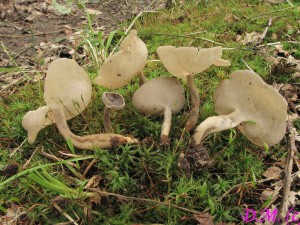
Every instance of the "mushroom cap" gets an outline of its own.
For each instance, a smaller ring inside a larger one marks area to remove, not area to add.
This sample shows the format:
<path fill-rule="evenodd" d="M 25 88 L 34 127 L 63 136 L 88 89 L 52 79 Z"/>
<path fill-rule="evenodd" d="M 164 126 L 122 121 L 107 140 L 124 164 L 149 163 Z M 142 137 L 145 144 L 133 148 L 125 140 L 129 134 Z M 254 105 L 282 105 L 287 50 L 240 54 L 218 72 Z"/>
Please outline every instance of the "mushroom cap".
<path fill-rule="evenodd" d="M 238 128 L 251 142 L 259 146 L 264 146 L 265 142 L 269 146 L 277 144 L 284 137 L 286 130 L 287 108 L 287 101 L 279 93 L 276 89 L 264 82 L 261 77 L 254 72 L 249 70 L 241 70 L 235 72 L 230 75 L 230 79 L 223 80 L 218 86 L 214 94 L 214 101 L 216 112 L 221 115 L 226 115 L 238 110 L 244 118 L 246 122 L 241 123 Z"/>
<path fill-rule="evenodd" d="M 134 94 L 132 99 L 133 103 L 137 110 L 143 113 L 150 115 L 164 115 L 164 107 L 170 107 L 173 114 L 179 111 L 183 108 L 185 101 L 185 96 L 183 88 L 177 80 L 173 78 L 163 77 L 161 78 L 155 78 L 148 81 L 139 88 Z"/>
<path fill-rule="evenodd" d="M 177 48 L 173 46 L 162 46 L 157 49 L 157 52 L 165 67 L 171 74 L 177 77 L 185 80 L 187 75 L 194 75 L 203 71 L 210 67 L 212 65 L 219 59 L 221 58 L 222 52 L 222 47 L 202 48 L 201 49 L 193 47 L 179 47 Z"/>
<path fill-rule="evenodd" d="M 67 119 L 72 118 L 82 112 L 90 102 L 92 93 L 92 85 L 89 77 L 85 71 L 73 60 L 64 58 L 53 61 L 49 66 L 45 80 L 44 89 L 44 99 L 50 109 L 62 106 L 64 106 L 64 111 Z"/>
<path fill-rule="evenodd" d="M 119 88 L 123 86 L 129 82 L 134 76 L 143 71 L 143 69 L 146 63 L 148 52 L 147 48 L 144 42 L 137 36 L 137 30 L 132 30 L 126 38 L 122 42 L 120 46 L 120 51 L 108 57 L 104 64 L 102 66 L 99 71 L 98 76 L 94 82 L 104 87 L 112 89 Z"/>
<path fill-rule="evenodd" d="M 125 101 L 122 95 L 118 93 L 112 92 L 104 92 L 102 95 L 102 100 L 106 107 L 114 110 L 118 110 L 122 109 L 125 105 Z"/>

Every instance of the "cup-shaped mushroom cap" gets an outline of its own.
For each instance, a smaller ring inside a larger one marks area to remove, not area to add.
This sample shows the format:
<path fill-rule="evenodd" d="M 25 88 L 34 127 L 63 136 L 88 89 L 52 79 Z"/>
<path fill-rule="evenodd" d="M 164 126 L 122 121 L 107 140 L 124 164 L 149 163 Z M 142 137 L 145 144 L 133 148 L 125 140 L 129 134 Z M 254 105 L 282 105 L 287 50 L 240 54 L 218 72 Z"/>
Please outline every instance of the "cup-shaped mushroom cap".
<path fill-rule="evenodd" d="M 44 98 L 47 105 L 51 108 L 63 105 L 66 117 L 66 119 L 70 119 L 79 114 L 84 110 L 89 103 L 91 99 L 92 91 L 92 85 L 89 76 L 74 60 L 63 58 L 52 62 L 48 69 L 47 75 L 45 79 L 44 94 Z"/>
<path fill-rule="evenodd" d="M 172 113 L 175 113 L 179 111 L 183 108 L 185 101 L 185 96 L 183 88 L 180 84 L 176 79 L 164 77 L 165 78 L 155 78 L 148 81 L 144 84 L 134 93 L 132 101 L 137 110 L 143 113 L 150 115 L 164 115 L 164 108 L 167 107 L 171 108 Z"/>
<path fill-rule="evenodd" d="M 106 107 L 110 109 L 117 110 L 118 110 L 122 109 L 125 105 L 125 101 L 122 95 L 114 92 L 104 92 L 102 95 L 102 100 Z"/>
<path fill-rule="evenodd" d="M 145 44 L 137 35 L 137 30 L 132 30 L 126 38 L 122 42 L 120 46 L 120 51 L 108 57 L 104 64 L 102 66 L 99 71 L 98 76 L 94 82 L 104 87 L 112 89 L 119 88 L 125 85 L 138 74 L 142 72 L 145 66 L 148 52 Z"/>
<path fill-rule="evenodd" d="M 171 74 L 177 77 L 185 80 L 187 75 L 194 75 L 201 72 L 205 70 L 214 64 L 220 66 L 229 66 L 231 62 L 221 59 L 222 51 L 222 47 L 203 48 L 201 49 L 193 47 L 181 47 L 177 48 L 173 46 L 162 46 L 157 49 L 157 52 L 165 67 Z"/>
<path fill-rule="evenodd" d="M 243 121 L 237 128 L 253 143 L 259 146 L 264 146 L 265 142 L 269 146 L 277 144 L 284 137 L 286 130 L 287 108 L 287 102 L 279 93 L 276 89 L 264 82 L 261 77 L 254 72 L 249 70 L 243 70 L 234 72 L 230 75 L 230 79 L 226 79 L 219 84 L 214 94 L 214 103 L 216 112 L 221 115 L 227 115 L 235 111 L 243 117 Z"/>

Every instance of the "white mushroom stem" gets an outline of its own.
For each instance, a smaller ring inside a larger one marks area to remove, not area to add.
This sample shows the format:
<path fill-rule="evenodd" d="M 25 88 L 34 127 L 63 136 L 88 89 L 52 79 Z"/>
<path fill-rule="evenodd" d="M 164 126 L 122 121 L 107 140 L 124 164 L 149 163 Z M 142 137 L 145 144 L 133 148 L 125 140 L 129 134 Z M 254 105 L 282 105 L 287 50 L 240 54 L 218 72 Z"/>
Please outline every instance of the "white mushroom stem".
<path fill-rule="evenodd" d="M 147 80 L 145 76 L 143 71 L 139 73 L 139 86 L 142 86 Z"/>
<path fill-rule="evenodd" d="M 127 143 L 135 143 L 138 141 L 136 140 L 128 137 L 124 137 L 124 136 L 111 133 L 99 134 L 90 135 L 84 136 L 78 136 L 72 133 L 69 128 L 67 124 L 64 112 L 63 107 L 58 107 L 56 108 L 51 108 L 52 112 L 53 118 L 59 131 L 65 139 L 70 139 L 73 145 L 78 148 L 81 149 L 93 149 L 94 147 L 105 148 L 110 148 L 114 146 L 115 145 Z"/>
<path fill-rule="evenodd" d="M 191 100 L 191 107 L 192 107 L 187 121 L 185 127 L 186 130 L 189 131 L 193 129 L 197 123 L 199 114 L 200 99 L 199 94 L 194 82 L 193 78 L 195 78 L 191 75 L 188 75 L 187 78 L 187 82 L 190 90 Z"/>
<path fill-rule="evenodd" d="M 171 125 L 172 113 L 171 108 L 167 106 L 165 106 L 164 109 L 164 120 L 162 125 L 161 134 L 161 141 L 163 142 L 167 142 L 168 140 L 168 138 L 170 130 Z"/>
<path fill-rule="evenodd" d="M 111 109 L 107 107 L 105 107 L 103 114 L 104 119 L 103 124 L 104 122 L 104 128 L 105 132 L 110 133 L 108 132 L 113 132 L 112 123 L 111 125 L 110 115 Z"/>
<path fill-rule="evenodd" d="M 213 116 L 206 119 L 196 128 L 195 133 L 193 136 L 194 144 L 199 145 L 202 141 L 204 139 L 210 134 L 228 129 L 229 129 L 233 128 L 246 121 L 245 119 L 238 110 L 237 110 L 232 113 L 228 115 Z"/>

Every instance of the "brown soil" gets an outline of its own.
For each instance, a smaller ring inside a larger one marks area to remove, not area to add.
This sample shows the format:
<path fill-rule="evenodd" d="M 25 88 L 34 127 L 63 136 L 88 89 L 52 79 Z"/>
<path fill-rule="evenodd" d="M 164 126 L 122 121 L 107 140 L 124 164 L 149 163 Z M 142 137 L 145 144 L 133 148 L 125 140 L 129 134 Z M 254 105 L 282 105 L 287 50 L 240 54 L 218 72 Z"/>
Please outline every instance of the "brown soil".
<path fill-rule="evenodd" d="M 80 9 L 75 3 L 71 4 L 60 0 L 0 0 L 0 68 L 19 67 L 25 70 L 45 70 L 43 61 L 48 57 L 71 57 L 67 54 L 74 48 L 67 37 L 71 34 L 87 26 L 88 22 L 84 9 Z M 86 9 L 89 10 L 91 16 L 93 17 L 92 24 L 94 30 L 100 30 L 106 33 L 116 29 L 122 22 L 135 17 L 140 11 L 157 9 L 159 7 L 163 7 L 163 1 L 143 0 L 145 1 L 119 0 L 90 0 L 85 5 Z M 0 90 L 15 81 L 22 74 L 7 77 L 0 69 Z M 65 8 L 55 6 L 56 3 Z"/>

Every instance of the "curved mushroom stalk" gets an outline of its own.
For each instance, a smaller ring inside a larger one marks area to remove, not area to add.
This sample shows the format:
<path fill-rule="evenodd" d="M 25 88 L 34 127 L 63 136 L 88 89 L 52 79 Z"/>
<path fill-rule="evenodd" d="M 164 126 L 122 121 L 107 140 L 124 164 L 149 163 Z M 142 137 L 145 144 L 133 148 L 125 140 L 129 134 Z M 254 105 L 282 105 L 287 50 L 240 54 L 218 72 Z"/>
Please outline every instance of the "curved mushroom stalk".
<path fill-rule="evenodd" d="M 193 47 L 181 47 L 177 48 L 173 46 L 162 46 L 157 49 L 157 52 L 165 67 L 172 75 L 182 79 L 187 79 L 188 85 L 190 90 L 191 100 L 191 110 L 188 119 L 184 128 L 188 131 L 192 130 L 195 126 L 197 122 L 199 115 L 199 110 L 200 100 L 198 91 L 194 83 L 194 76 L 199 73 L 207 69 L 212 65 L 221 66 L 230 66 L 230 61 L 225 60 L 221 59 L 222 51 L 222 47 L 204 48 L 201 49 Z"/>
<path fill-rule="evenodd" d="M 28 141 L 31 145 L 32 144 L 35 142 L 38 132 L 45 127 L 53 123 L 53 121 L 51 116 L 49 113 L 49 107 L 47 106 L 43 106 L 34 111 L 30 111 L 26 113 L 22 120 L 22 125 L 24 128 L 28 133 Z"/>
<path fill-rule="evenodd" d="M 200 145 L 203 139 L 204 139 L 209 135 L 211 134 L 236 127 L 240 124 L 245 121 L 244 117 L 243 116 L 239 111 L 236 111 L 228 115 L 213 116 L 206 119 L 195 129 L 195 132 L 193 136 L 193 140 L 196 145 Z"/>
<path fill-rule="evenodd" d="M 105 132 L 113 132 L 113 130 L 110 118 L 110 114 L 112 110 L 121 110 L 125 105 L 125 101 L 122 95 L 118 93 L 112 92 L 104 92 L 102 95 L 102 101 L 103 101 L 105 105 L 104 114 L 104 126 Z"/>
<path fill-rule="evenodd" d="M 73 145 L 78 148 L 81 149 L 92 149 L 96 147 L 103 148 L 110 148 L 120 144 L 133 143 L 137 143 L 137 140 L 133 138 L 128 137 L 124 137 L 124 136 L 111 133 L 98 134 L 82 136 L 78 136 L 71 132 L 67 124 L 63 108 L 61 107 L 56 107 L 58 108 L 53 108 L 52 111 L 53 118 L 59 131 L 65 139 L 70 139 Z"/>
<path fill-rule="evenodd" d="M 105 62 L 100 69 L 98 75 L 94 80 L 97 84 L 107 88 L 114 89 L 119 88 L 125 85 L 137 75 L 141 76 L 140 77 L 140 85 L 144 83 L 146 80 L 144 76 L 143 71 L 146 63 L 148 52 L 147 48 L 144 42 L 137 36 L 137 30 L 132 30 L 128 35 L 122 42 L 120 46 L 120 50 L 114 54 L 108 57 Z"/>
<path fill-rule="evenodd" d="M 236 127 L 253 143 L 262 147 L 266 144 L 272 146 L 278 143 L 284 137 L 286 130 L 287 108 L 287 102 L 279 93 L 276 89 L 264 82 L 261 77 L 252 71 L 248 70 L 235 71 L 230 75 L 230 79 L 223 80 L 217 87 L 214 93 L 214 101 L 216 112 L 220 115 L 207 118 L 197 128 L 193 138 L 193 139 L 198 146 L 204 138 L 209 134 L 227 129 Z"/>
<path fill-rule="evenodd" d="M 68 59 L 60 59 L 53 61 L 49 67 L 45 81 L 44 94 L 44 99 L 47 105 L 38 109 L 39 110 L 28 112 L 24 117 L 22 122 L 23 126 L 28 132 L 29 144 L 34 142 L 39 131 L 46 126 L 55 123 L 64 138 L 70 138 L 75 147 L 82 149 L 90 149 L 95 147 L 106 148 L 112 147 L 118 144 L 131 143 L 137 143 L 136 139 L 115 134 L 110 133 L 89 135 L 81 137 L 76 135 L 71 132 L 67 124 L 66 120 L 70 119 L 82 112 L 90 102 L 92 93 L 92 85 L 88 76 L 85 72 L 75 61 Z"/>
<path fill-rule="evenodd" d="M 163 143 L 167 143 L 169 139 L 168 138 L 171 125 L 171 119 L 173 114 L 179 111 L 183 108 L 185 101 L 185 96 L 184 91 L 182 87 L 177 80 L 170 78 L 165 77 L 161 78 L 155 78 L 148 81 L 137 90 L 134 94 L 132 100 L 134 105 L 137 110 L 141 112 L 149 115 L 153 115 L 164 116 L 164 121 L 161 130 L 161 140 Z"/>

